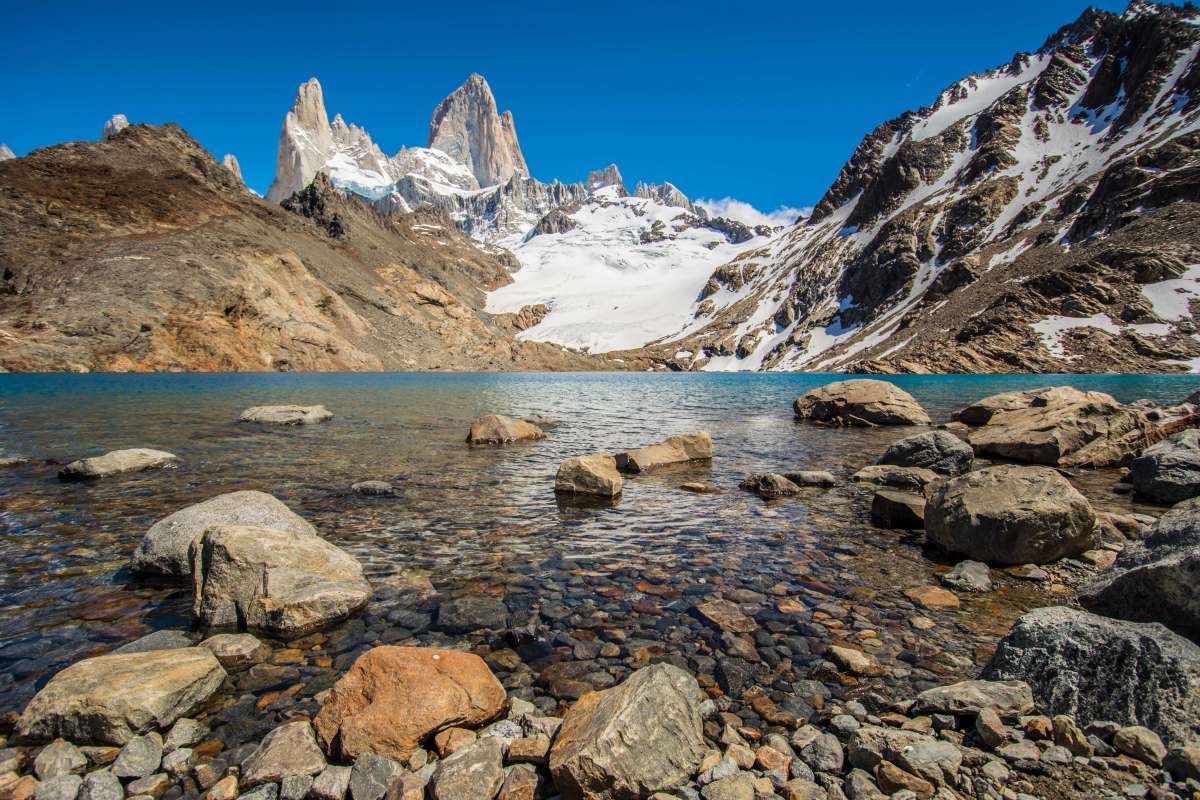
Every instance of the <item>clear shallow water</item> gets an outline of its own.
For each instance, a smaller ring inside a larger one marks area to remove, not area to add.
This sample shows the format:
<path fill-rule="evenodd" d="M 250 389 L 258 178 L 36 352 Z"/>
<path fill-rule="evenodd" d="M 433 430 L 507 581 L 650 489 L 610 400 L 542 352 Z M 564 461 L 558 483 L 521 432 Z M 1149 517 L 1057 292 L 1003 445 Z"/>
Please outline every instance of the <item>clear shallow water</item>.
<path fill-rule="evenodd" d="M 943 657 L 933 672 L 968 673 L 1011 619 L 1023 609 L 1053 601 L 1042 588 L 1010 580 L 995 595 L 965 601 L 962 611 L 933 614 L 940 627 L 915 641 L 904 620 L 913 612 L 900 590 L 933 581 L 935 567 L 914 537 L 869 526 L 869 490 L 849 484 L 771 505 L 736 489 L 749 471 L 825 468 L 842 477 L 875 460 L 887 444 L 914 429 L 835 430 L 794 423 L 790 403 L 804 390 L 845 376 L 809 375 L 479 374 L 156 374 L 152 375 L 0 375 L 0 457 L 21 456 L 34 462 L 0 471 L 0 709 L 18 709 L 38 685 L 68 662 L 107 650 L 157 627 L 186 627 L 190 592 L 134 583 L 123 566 L 145 530 L 162 515 L 223 492 L 252 488 L 273 493 L 314 523 L 324 536 L 363 559 L 372 580 L 384 586 L 397 574 L 420 573 L 445 597 L 465 592 L 502 597 L 516 624 L 550 603 L 562 603 L 580 613 L 550 626 L 568 636 L 593 612 L 669 652 L 690 634 L 692 598 L 746 591 L 763 599 L 798 592 L 818 604 L 827 587 L 843 608 L 863 608 L 851 629 L 878 628 L 881 656 Z M 551 489 L 558 462 L 571 455 L 625 449 L 698 428 L 713 433 L 716 455 L 711 465 L 631 478 L 617 507 L 590 508 L 559 504 Z M 1124 401 L 1144 398 L 1173 403 L 1200 387 L 1200 378 L 1183 376 L 902 376 L 893 380 L 918 398 L 937 423 L 970 401 L 1002 391 L 1060 384 L 1105 391 Z M 56 464 L 118 448 L 138 446 L 166 449 L 182 457 L 182 468 L 79 484 L 59 483 Z M 547 415 L 562 422 L 543 443 L 471 450 L 462 442 L 472 417 L 492 413 Z M 331 423 L 296 429 L 270 429 L 236 424 L 239 411 L 253 404 L 324 403 L 336 416 Z M 1078 483 L 1101 508 L 1129 510 L 1129 498 L 1111 493 L 1114 473 L 1081 475 Z M 385 618 L 395 598 L 373 604 L 365 635 L 357 627 L 342 651 L 390 633 Z M 401 491 L 397 498 L 359 498 L 345 491 L 352 482 L 376 477 L 393 481 Z M 677 488 L 688 480 L 705 480 L 726 490 L 720 495 L 692 495 Z"/>

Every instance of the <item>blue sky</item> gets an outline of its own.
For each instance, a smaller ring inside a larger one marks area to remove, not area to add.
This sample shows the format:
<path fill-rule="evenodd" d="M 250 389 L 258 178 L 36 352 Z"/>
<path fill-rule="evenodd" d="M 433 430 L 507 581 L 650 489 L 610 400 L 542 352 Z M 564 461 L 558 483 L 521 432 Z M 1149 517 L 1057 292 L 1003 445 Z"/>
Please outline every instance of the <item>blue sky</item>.
<path fill-rule="evenodd" d="M 1055 29 L 1075 19 L 1088 4 L 1075 0 L 993 3 L 934 2 L 778 3 L 643 2 L 567 3 L 225 3 L 6 3 L 0 41 L 0 73 L 6 76 L 0 135 L 18 154 L 66 140 L 95 138 L 107 116 L 120 111 L 136 122 L 178 122 L 217 156 L 236 153 L 249 185 L 264 192 L 273 175 L 279 128 L 299 84 L 313 74 L 323 82 L 328 110 L 364 126 L 389 155 L 404 145 L 425 145 L 430 111 L 473 70 L 486 75 L 502 107 L 513 110 L 521 143 L 533 175 L 542 179 L 582 180 L 588 169 L 616 161 L 628 182 L 670 180 L 692 197 L 735 197 L 763 208 L 810 205 L 818 199 L 862 136 L 878 123 L 933 100 L 941 88 L 966 74 L 1005 63 L 1015 51 L 1036 49 Z M 1119 12 L 1126 3 L 1099 1 L 1092 5 Z"/>

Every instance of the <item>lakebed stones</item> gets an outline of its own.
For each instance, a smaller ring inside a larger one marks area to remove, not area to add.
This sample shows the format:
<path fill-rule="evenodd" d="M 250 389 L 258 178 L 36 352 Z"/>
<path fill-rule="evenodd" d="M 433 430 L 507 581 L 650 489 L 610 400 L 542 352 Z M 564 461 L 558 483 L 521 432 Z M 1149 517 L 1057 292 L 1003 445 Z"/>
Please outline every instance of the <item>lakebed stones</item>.
<path fill-rule="evenodd" d="M 969 445 L 951 433 L 939 429 L 909 436 L 892 444 L 878 460 L 878 464 L 929 469 L 939 473 L 953 475 L 968 471 L 974 461 L 974 453 Z"/>
<path fill-rule="evenodd" d="M 1114 620 L 1066 607 L 1050 607 L 1033 610 L 1019 618 L 999 644 L 983 675 L 990 680 L 1021 679 L 1030 685 L 1040 706 L 1055 714 L 1069 714 L 1085 725 L 1096 720 L 1109 720 L 1126 725 L 1143 725 L 1171 741 L 1190 742 L 1200 737 L 1200 647 L 1159 625 Z"/>
<path fill-rule="evenodd" d="M 1200 430 L 1190 429 L 1175 433 L 1167 439 L 1148 448 L 1131 462 L 1129 478 L 1137 495 L 1159 503 L 1171 504 L 1200 496 Z"/>
<path fill-rule="evenodd" d="M 321 423 L 333 419 L 333 414 L 322 405 L 305 406 L 295 405 L 269 405 L 252 407 L 245 410 L 240 415 L 238 421 L 244 423 L 254 423 L 264 425 L 291 426 L 297 426 Z"/>
<path fill-rule="evenodd" d="M 793 407 L 795 415 L 798 419 L 842 425 L 910 425 L 929 424 L 931 418 L 911 395 L 889 382 L 872 379 L 854 379 L 832 383 L 809 391 L 796 400 Z"/>
<path fill-rule="evenodd" d="M 606 497 L 618 497 L 623 489 L 623 479 L 617 468 L 616 458 L 608 454 L 597 453 L 569 458 L 561 462 L 555 480 L 554 491 L 560 493 L 594 495 Z"/>
<path fill-rule="evenodd" d="M 467 443 L 473 446 L 500 445 L 518 442 L 540 440 L 545 438 L 545 433 L 537 426 L 528 422 L 501 415 L 487 415 L 473 421 L 466 439 Z"/>
<path fill-rule="evenodd" d="M 59 478 L 65 481 L 90 480 L 122 474 L 177 466 L 181 460 L 176 456 L 168 452 L 146 448 L 134 448 L 112 451 L 99 456 L 86 458 L 74 461 L 65 466 L 59 473 Z"/>
<path fill-rule="evenodd" d="M 799 486 L 782 475 L 775 473 L 755 473 L 742 480 L 738 486 L 744 490 L 752 492 L 765 499 L 776 499 L 798 495 L 801 490 Z"/>
<path fill-rule="evenodd" d="M 1180 634 L 1200 643 L 1200 497 L 1176 505 L 1153 525 L 1143 540 L 1126 543 L 1111 569 L 1101 572 L 1081 588 L 1079 600 L 1084 607 L 1098 614 L 1139 622 L 1159 622 Z"/>
<path fill-rule="evenodd" d="M 671 436 L 659 443 L 645 447 L 620 453 L 615 456 L 618 469 L 623 472 L 632 473 L 643 473 L 666 466 L 696 462 L 711 461 L 713 453 L 713 445 L 711 437 L 706 431 Z"/>
<path fill-rule="evenodd" d="M 429 737 L 448 726 L 478 726 L 498 718 L 506 708 L 506 692 L 481 658 L 471 653 L 430 648 L 383 646 L 365 652 L 336 684 L 314 721 L 317 734 L 328 753 L 351 759 L 365 752 L 405 760 Z"/>
<path fill-rule="evenodd" d="M 227 675 L 213 654 L 207 649 L 194 647 L 95 657 L 77 662 L 55 675 L 27 705 L 18 722 L 18 730 L 22 736 L 34 740 L 45 740 L 60 737 L 77 742 L 123 745 L 136 736 L 155 727 L 164 728 L 192 711 L 215 693 Z"/>
<path fill-rule="evenodd" d="M 147 532 L 134 552 L 131 567 L 138 572 L 185 579 L 191 575 L 189 548 L 210 527 L 224 525 L 240 525 L 274 529 L 316 537 L 316 529 L 275 497 L 259 491 L 238 491 L 219 495 L 179 510 L 155 523 Z"/>
<path fill-rule="evenodd" d="M 438 610 L 437 627 L 441 630 L 455 634 L 463 634 L 483 629 L 502 630 L 506 628 L 508 623 L 508 610 L 501 599 L 487 595 L 477 594 L 466 594 L 446 600 Z"/>
<path fill-rule="evenodd" d="M 936 487 L 926 508 L 926 537 L 929 542 L 951 552 L 963 554 L 973 559 L 1000 564 L 1046 563 L 1093 548 L 1098 542 L 1096 518 L 1089 502 L 1061 475 L 1049 468 L 1003 465 L 979 470 L 945 482 Z"/>
<path fill-rule="evenodd" d="M 272 529 L 243 526 L 221 526 L 207 529 L 200 540 L 190 546 L 194 595 L 193 612 L 200 625 L 212 628 L 246 628 L 288 639 L 300 637 L 357 612 L 370 600 L 371 588 L 362 576 L 362 568 L 354 557 L 316 536 Z"/>
<path fill-rule="evenodd" d="M 549 755 L 549 769 L 564 800 L 618 800 L 629 797 L 647 797 L 653 793 L 682 786 L 696 773 L 705 751 L 701 705 L 705 698 L 695 678 L 677 667 L 664 663 L 640 669 L 622 683 L 610 689 L 586 694 L 568 710 Z"/>
<path fill-rule="evenodd" d="M 1154 427 L 1140 411 L 1119 404 L 1109 395 L 1098 392 L 1082 392 L 1069 387 L 1050 387 L 1031 391 L 1006 393 L 984 399 L 957 412 L 953 418 L 976 428 L 968 433 L 968 440 L 976 454 L 1051 466 L 1077 466 L 1098 467 L 1116 465 L 1140 447 Z"/>

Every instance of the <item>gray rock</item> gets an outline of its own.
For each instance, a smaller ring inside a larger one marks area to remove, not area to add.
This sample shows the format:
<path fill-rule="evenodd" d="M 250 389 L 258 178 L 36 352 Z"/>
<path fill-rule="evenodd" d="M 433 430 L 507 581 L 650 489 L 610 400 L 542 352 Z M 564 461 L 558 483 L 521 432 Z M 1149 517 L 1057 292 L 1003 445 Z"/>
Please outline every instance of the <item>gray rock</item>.
<path fill-rule="evenodd" d="M 783 477 L 797 486 L 806 487 L 829 487 L 836 484 L 835 476 L 830 472 L 822 470 L 803 470 L 783 473 Z"/>
<path fill-rule="evenodd" d="M 1164 768 L 1168 770 L 1172 776 L 1179 780 L 1187 780 L 1200 781 L 1200 746 L 1189 746 L 1187 747 L 1179 747 L 1172 749 L 1164 760 Z"/>
<path fill-rule="evenodd" d="M 323 422 L 333 418 L 332 414 L 322 405 L 307 406 L 289 405 L 254 406 L 243 411 L 239 417 L 239 422 L 272 425 L 292 426 L 313 424 Z"/>
<path fill-rule="evenodd" d="M 851 475 L 851 481 L 882 485 L 905 490 L 924 493 L 927 487 L 937 482 L 941 479 L 939 475 L 931 470 L 917 467 L 902 467 L 890 465 L 868 465 Z"/>
<path fill-rule="evenodd" d="M 152 731 L 144 735 L 133 738 L 123 746 L 112 767 L 113 773 L 120 778 L 141 778 L 146 777 L 158 771 L 163 756 L 163 740 L 157 732 Z"/>
<path fill-rule="evenodd" d="M 153 650 L 167 650 L 194 646 L 193 638 L 183 631 L 167 629 L 156 631 L 141 637 L 112 651 L 114 653 L 128 653 L 145 652 Z"/>
<path fill-rule="evenodd" d="M 949 685 L 933 688 L 919 694 L 910 711 L 917 715 L 940 713 L 959 715 L 976 715 L 984 708 L 992 708 L 1002 717 L 1011 718 L 1027 713 L 1034 709 L 1034 697 L 1030 685 L 1020 680 L 989 681 L 985 680 L 968 680 Z"/>
<path fill-rule="evenodd" d="M 1129 479 L 1138 495 L 1159 503 L 1172 504 L 1200 496 L 1200 430 L 1190 429 L 1175 433 L 1167 439 L 1148 448 L 1130 463 Z"/>
<path fill-rule="evenodd" d="M 349 489 L 354 493 L 363 496 L 393 496 L 396 492 L 394 486 L 386 481 L 376 480 L 367 480 L 354 483 Z"/>
<path fill-rule="evenodd" d="M 870 774 L 860 769 L 853 769 L 847 776 L 843 784 L 843 788 L 848 800 L 886 800 L 886 796 L 881 792 Z"/>
<path fill-rule="evenodd" d="M 886 760 L 909 772 L 936 784 L 943 784 L 949 776 L 956 774 L 962 763 L 962 756 L 956 745 L 915 732 L 869 725 L 864 725 L 850 737 L 848 744 L 848 757 L 852 766 L 872 773 L 880 762 Z"/>
<path fill-rule="evenodd" d="M 190 548 L 208 528 L 221 525 L 241 525 L 277 529 L 315 537 L 317 533 L 314 527 L 273 496 L 259 491 L 238 491 L 219 495 L 179 510 L 160 520 L 150 527 L 135 550 L 130 565 L 137 572 L 187 579 L 191 575 Z"/>
<path fill-rule="evenodd" d="M 1039 608 L 1020 617 L 1001 642 L 983 674 L 988 679 L 1022 679 L 1030 684 L 1040 707 L 1053 714 L 1069 714 L 1085 725 L 1096 720 L 1113 720 L 1126 725 L 1141 725 L 1172 741 L 1194 741 L 1200 734 L 1200 647 L 1159 625 L 1114 620 L 1066 607 Z"/>
<path fill-rule="evenodd" d="M 951 433 L 941 430 L 934 430 L 907 437 L 889 446 L 877 464 L 926 468 L 940 473 L 953 475 L 968 471 L 974 461 L 974 452 L 969 445 Z"/>
<path fill-rule="evenodd" d="M 173 454 L 162 451 L 144 448 L 135 448 L 108 452 L 101 456 L 86 458 L 69 463 L 59 473 L 59 478 L 66 481 L 94 479 L 127 473 L 144 471 L 151 469 L 176 467 L 180 459 Z"/>
<path fill-rule="evenodd" d="M 349 789 L 352 800 L 380 800 L 385 794 L 392 783 L 403 771 L 402 767 L 391 759 L 368 752 L 361 755 L 356 759 L 352 768 L 349 783 Z"/>
<path fill-rule="evenodd" d="M 724 755 L 718 762 L 708 769 L 701 773 L 698 779 L 699 783 L 703 785 L 718 781 L 736 774 L 740 769 L 737 763 L 728 755 Z"/>
<path fill-rule="evenodd" d="M 36 787 L 34 796 L 35 800 L 75 800 L 81 789 L 83 780 L 80 776 L 72 774 L 62 774 L 48 780 L 42 781 Z"/>
<path fill-rule="evenodd" d="M 175 749 L 164 755 L 161 763 L 162 769 L 174 779 L 180 780 L 190 773 L 193 765 L 193 759 L 194 753 L 192 749 L 184 747 Z"/>
<path fill-rule="evenodd" d="M 86 756 L 74 745 L 67 741 L 56 741 L 49 744 L 40 751 L 34 761 L 34 771 L 37 777 L 43 781 L 67 774 L 82 774 L 88 764 Z"/>
<path fill-rule="evenodd" d="M 232 672 L 244 670 L 264 662 L 270 657 L 271 648 L 249 633 L 232 634 L 216 634 L 201 642 L 200 646 L 211 650 L 226 671 Z"/>
<path fill-rule="evenodd" d="M 982 469 L 940 484 L 934 491 L 926 508 L 926 537 L 929 542 L 951 552 L 960 553 L 976 560 L 1004 564 L 1046 563 L 1093 548 L 1098 544 L 1098 532 L 1095 514 L 1089 502 L 1059 473 L 1050 468 L 1004 465 Z"/>
<path fill-rule="evenodd" d="M 1200 497 L 1177 504 L 1157 521 L 1142 541 L 1126 543 L 1112 568 L 1101 573 L 1080 589 L 1079 602 L 1086 608 L 1098 614 L 1140 622 L 1158 622 L 1194 641 L 1200 641 L 1200 541 Z"/>
<path fill-rule="evenodd" d="M 493 596 L 468 594 L 453 598 L 443 603 L 438 611 L 437 628 L 450 633 L 463 634 L 482 629 L 503 630 L 508 626 L 508 611 L 502 600 Z"/>
<path fill-rule="evenodd" d="M 555 783 L 565 798 L 643 796 L 683 785 L 696 772 L 705 751 L 701 706 L 705 697 L 694 677 L 674 665 L 661 663 L 638 670 L 616 687 L 586 695 L 569 709 L 549 754 L 549 767 Z"/>
<path fill-rule="evenodd" d="M 237 800 L 278 800 L 279 796 L 279 785 L 270 783 L 259 786 L 239 795 Z"/>
<path fill-rule="evenodd" d="M 309 775 L 292 775 L 283 779 L 280 784 L 280 800 L 303 800 L 308 794 L 314 782 L 313 778 Z"/>
<path fill-rule="evenodd" d="M 432 777 L 430 788 L 433 800 L 491 800 L 501 788 L 505 777 L 503 763 L 505 748 L 503 739 L 499 737 L 486 737 L 458 750 L 440 762 Z"/>
<path fill-rule="evenodd" d="M 253 754 L 242 764 L 241 783 L 242 787 L 251 787 L 270 782 L 278 783 L 291 776 L 312 776 L 321 773 L 327 766 L 321 749 L 318 745 L 311 725 L 306 719 L 283 724 L 267 734 Z"/>
<path fill-rule="evenodd" d="M 109 770 L 97 770 L 85 775 L 78 796 L 80 800 L 124 800 L 124 789 L 116 776 Z"/>
<path fill-rule="evenodd" d="M 833 734 L 822 733 L 816 737 L 800 751 L 799 755 L 803 762 L 816 772 L 825 772 L 836 773 L 841 771 L 844 758 L 844 752 L 841 744 Z"/>
<path fill-rule="evenodd" d="M 753 776 L 741 772 L 735 775 L 718 780 L 704 787 L 701 791 L 701 797 L 705 800 L 755 800 L 755 794 Z"/>
<path fill-rule="evenodd" d="M 757 473 L 749 476 L 740 482 L 739 487 L 757 494 L 765 499 L 774 499 L 796 495 L 800 493 L 800 487 L 780 474 L 772 473 Z"/>
<path fill-rule="evenodd" d="M 960 561 L 951 571 L 940 575 L 941 582 L 951 587 L 962 591 L 977 592 L 986 592 L 992 590 L 992 585 L 989 566 L 981 562 L 969 560 Z"/>
<path fill-rule="evenodd" d="M 342 766 L 330 765 L 314 779 L 310 792 L 313 800 L 344 800 L 350 785 L 352 768 Z"/>
<path fill-rule="evenodd" d="M 208 726 L 194 719 L 185 717 L 177 720 L 170 730 L 165 740 L 163 747 L 164 752 L 169 752 L 182 748 L 189 748 L 203 741 L 209 732 Z"/>
<path fill-rule="evenodd" d="M 881 489 L 876 491 L 872 499 L 871 510 L 872 521 L 881 527 L 893 529 L 920 530 L 925 527 L 925 513 L 926 501 L 924 497 L 907 492 L 888 489 Z"/>

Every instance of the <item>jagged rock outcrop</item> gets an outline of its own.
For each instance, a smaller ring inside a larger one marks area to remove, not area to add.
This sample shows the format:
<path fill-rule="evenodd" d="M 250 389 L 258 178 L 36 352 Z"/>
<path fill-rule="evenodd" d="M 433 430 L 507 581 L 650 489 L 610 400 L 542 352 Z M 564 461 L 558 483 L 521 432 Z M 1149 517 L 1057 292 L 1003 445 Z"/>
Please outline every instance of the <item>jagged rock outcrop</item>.
<path fill-rule="evenodd" d="M 0 161 L 9 160 L 15 158 L 15 155 L 8 145 L 0 142 Z"/>
<path fill-rule="evenodd" d="M 100 142 L 107 142 L 115 135 L 129 126 L 128 120 L 124 114 L 114 114 L 110 119 L 105 122 L 103 126 L 100 138 Z"/>
<path fill-rule="evenodd" d="M 616 164 L 610 164 L 603 169 L 590 171 L 585 182 L 587 189 L 592 192 L 608 187 L 616 187 L 617 197 L 627 197 L 628 193 L 620 172 Z"/>
<path fill-rule="evenodd" d="M 696 209 L 688 198 L 672 184 L 668 182 L 661 184 L 638 182 L 635 188 L 634 196 L 653 200 L 664 205 L 679 207 L 697 213 Z"/>
<path fill-rule="evenodd" d="M 325 107 L 322 88 L 318 80 L 313 77 L 299 87 L 292 107 L 285 117 L 280 136 L 275 178 L 268 190 L 267 200 L 278 203 L 288 198 L 308 185 L 332 154 L 333 138 Z"/>
<path fill-rule="evenodd" d="M 236 176 L 243 184 L 245 183 L 238 160 L 235 155 L 227 153 L 222 160 L 222 165 Z"/>
<path fill-rule="evenodd" d="M 430 124 L 427 148 L 443 151 L 468 168 L 482 187 L 503 183 L 515 175 L 528 175 L 528 169 L 517 139 L 512 113 L 507 111 L 500 115 L 490 86 L 481 74 L 472 73 L 461 87 L 447 97 L 434 111 Z"/>

